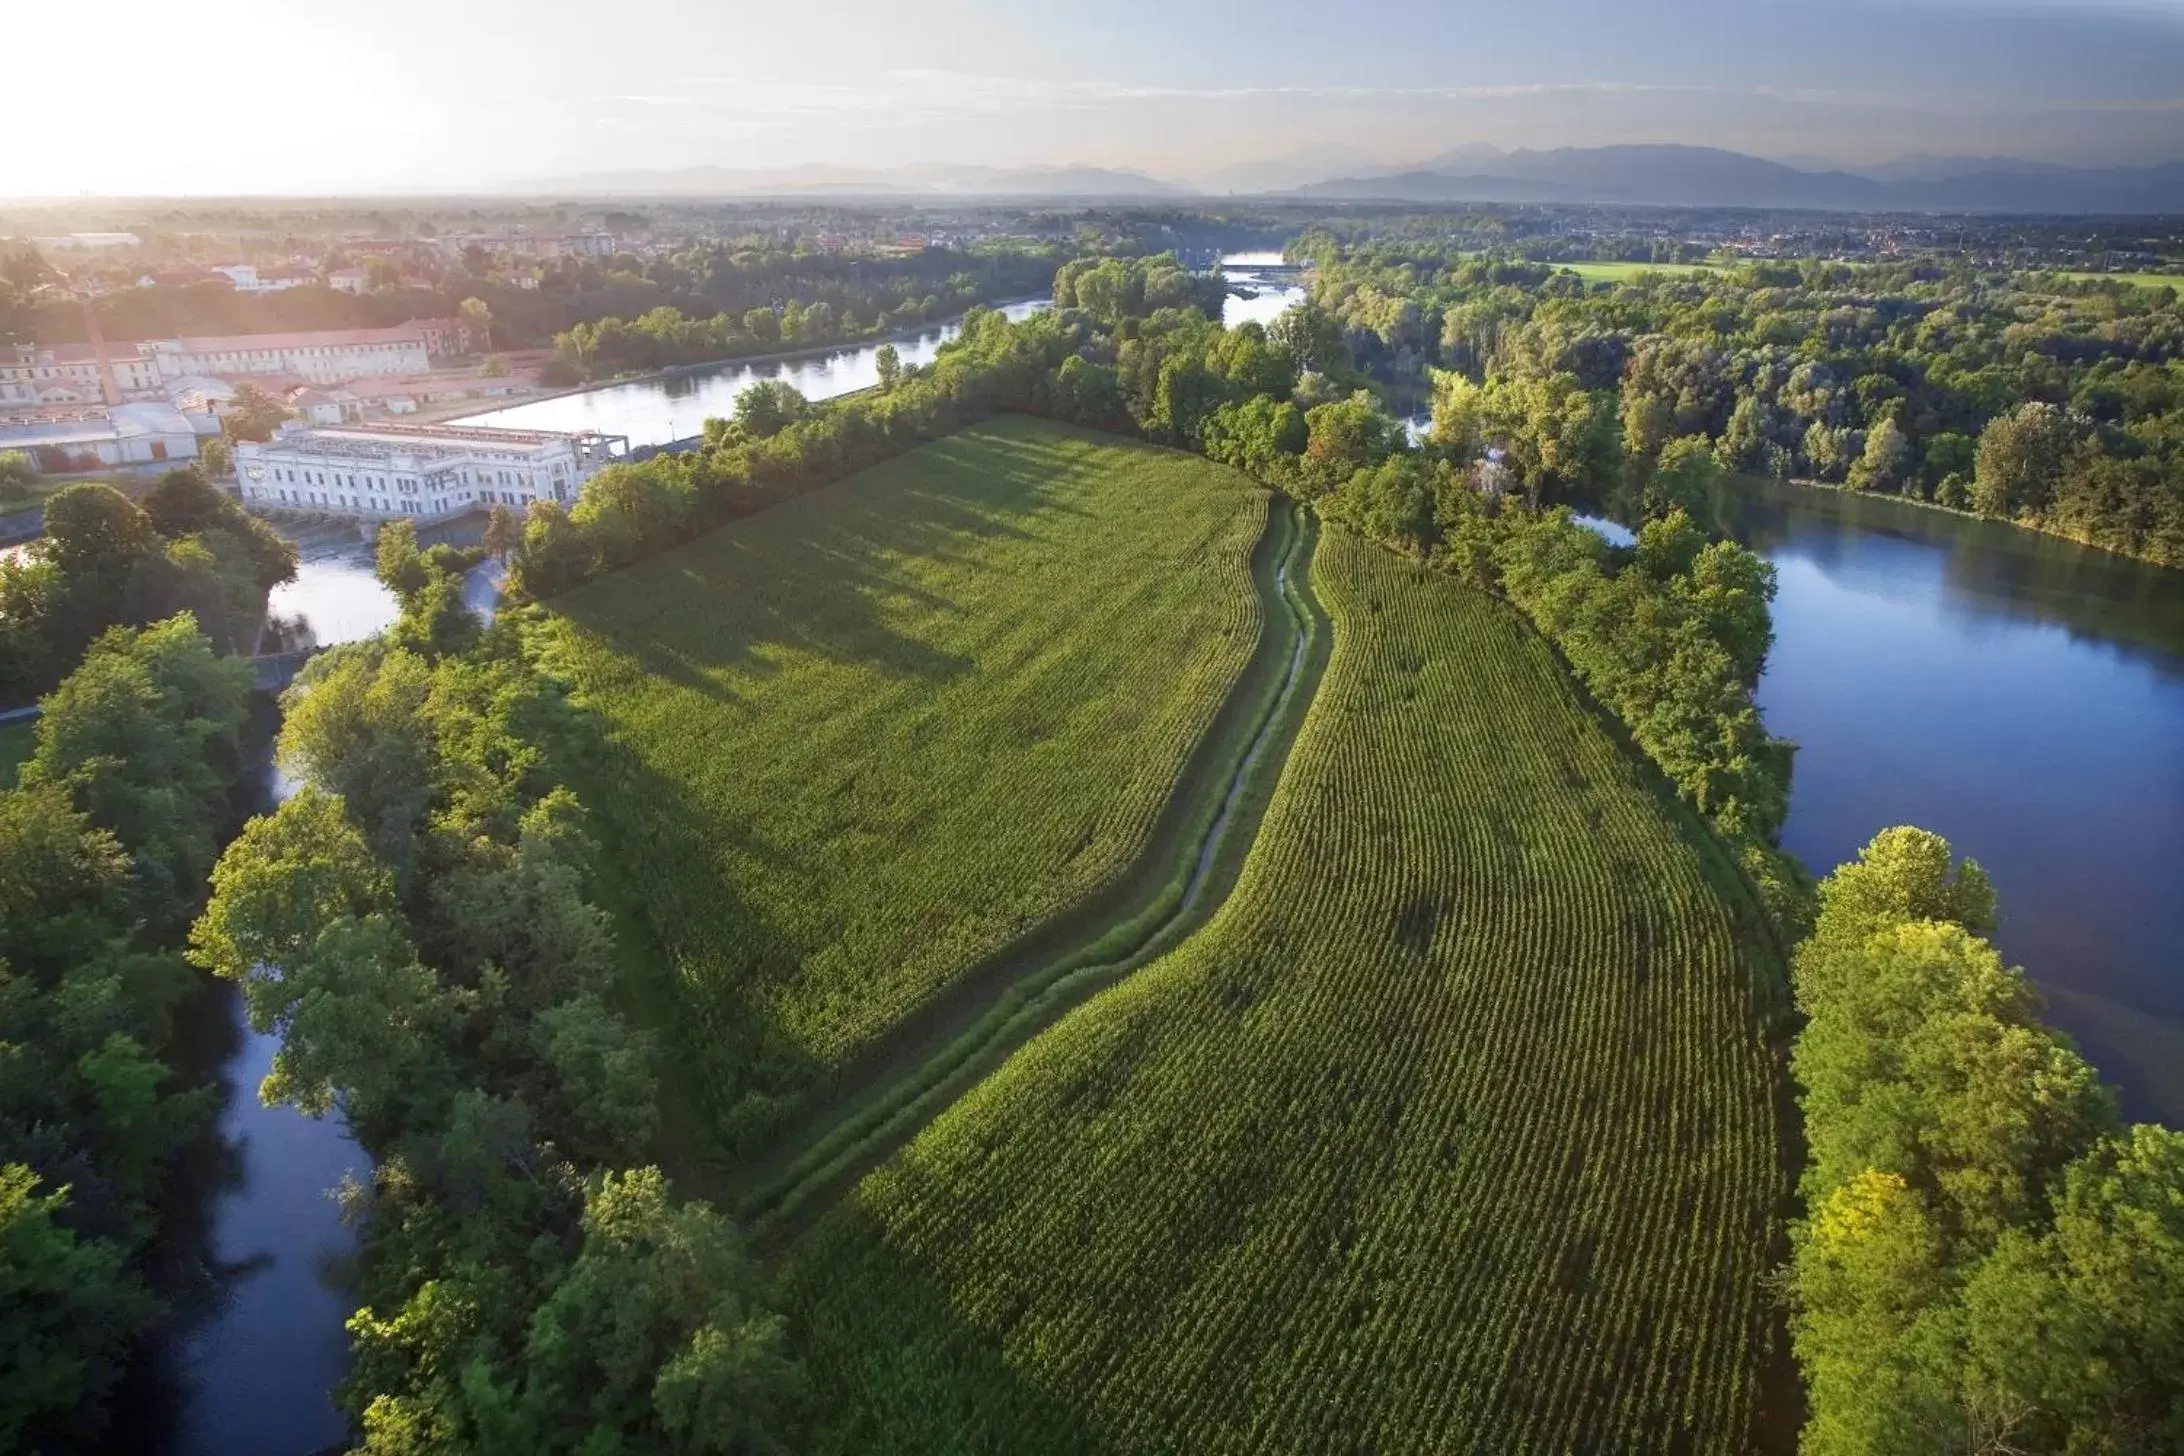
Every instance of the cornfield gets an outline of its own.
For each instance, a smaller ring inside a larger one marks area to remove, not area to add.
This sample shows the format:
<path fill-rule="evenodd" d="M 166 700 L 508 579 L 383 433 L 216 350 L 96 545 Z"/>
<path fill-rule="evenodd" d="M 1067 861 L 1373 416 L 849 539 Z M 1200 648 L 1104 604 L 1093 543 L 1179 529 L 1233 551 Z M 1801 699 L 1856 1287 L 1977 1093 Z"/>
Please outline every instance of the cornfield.
<path fill-rule="evenodd" d="M 653 1015 L 709 1097 L 741 1104 L 740 1130 L 759 1129 L 980 959 L 1101 887 L 1138 857 L 1181 769 L 1252 653 L 1263 619 L 1249 564 L 1267 520 L 1267 495 L 1238 474 L 1193 457 L 1019 417 L 960 433 L 554 600 L 543 655 L 603 724 L 607 748 L 579 777 L 598 818 L 637 979 L 674 972 L 651 996 Z"/>
<path fill-rule="evenodd" d="M 1718 852 L 1597 723 L 1539 638 L 1505 606 L 1330 528 L 1318 551 L 1313 584 L 1335 622 L 1335 652 L 1234 895 L 1204 932 L 1033 1040 L 837 1208 L 788 1255 L 780 1290 L 822 1397 L 825 1451 L 1740 1451 L 1756 1442 L 1774 1323 L 1765 1289 L 1783 1187 L 1767 1026 L 1782 1006 L 1781 971 L 1747 895 Z"/>

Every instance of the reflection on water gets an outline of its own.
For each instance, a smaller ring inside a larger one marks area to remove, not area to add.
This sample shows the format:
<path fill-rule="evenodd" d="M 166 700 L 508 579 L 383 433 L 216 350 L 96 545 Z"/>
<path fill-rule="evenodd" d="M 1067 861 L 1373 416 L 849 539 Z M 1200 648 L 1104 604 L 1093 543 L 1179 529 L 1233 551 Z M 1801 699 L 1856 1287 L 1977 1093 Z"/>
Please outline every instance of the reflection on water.
<path fill-rule="evenodd" d="M 317 644 L 326 645 L 359 640 L 392 625 L 400 611 L 393 594 L 374 577 L 374 555 L 370 537 L 354 525 L 325 525 L 308 527 L 292 534 L 298 549 L 298 579 L 275 587 L 268 598 L 268 613 L 288 623 L 300 618 Z"/>
<path fill-rule="evenodd" d="M 355 1304 L 340 1282 L 341 1263 L 353 1252 L 354 1236 L 341 1218 L 332 1193 L 346 1178 L 367 1179 L 370 1162 L 337 1120 L 313 1121 L 286 1107 L 265 1107 L 257 1087 L 270 1068 L 279 1037 L 252 1033 L 244 1022 L 239 993 L 227 989 L 219 998 L 242 1038 L 221 1074 L 226 1098 L 219 1133 L 235 1163 L 233 1179 L 215 1194 L 210 1214 L 210 1256 L 222 1276 L 207 1306 L 179 1337 L 171 1361 L 171 1383 L 178 1396 L 170 1438 L 159 1447 L 182 1456 L 218 1456 L 247 1451 L 300 1456 L 342 1442 L 347 1420 L 332 1401 L 332 1389 L 347 1373 L 350 1355 L 344 1325 Z"/>
<path fill-rule="evenodd" d="M 2001 948 L 2050 990 L 2052 1019 L 2075 1035 L 2106 1077 L 2122 1086 L 2131 1115 L 2184 1123 L 2184 858 L 2184 575 L 2027 532 L 1894 502 L 1764 482 L 1741 482 L 1721 498 L 1725 522 L 1777 565 L 1776 643 L 1759 697 L 1771 729 L 1800 743 L 1786 844 L 1818 872 L 1833 867 L 1886 825 L 1914 822 L 1944 835 L 1993 874 L 2002 901 Z"/>
<path fill-rule="evenodd" d="M 312 1120 L 286 1107 L 266 1107 L 257 1096 L 280 1039 L 250 1030 L 238 987 L 211 980 L 178 1014 L 172 1057 L 178 1078 L 218 1088 L 218 1110 L 212 1133 L 189 1151 L 169 1178 L 157 1259 L 160 1285 L 173 1317 L 154 1337 L 115 1402 L 116 1424 L 102 1448 L 114 1456 L 228 1456 L 232 1453 L 303 1456 L 344 1443 L 349 1426 L 331 1396 L 350 1366 L 345 1322 L 354 1305 L 344 1286 L 341 1268 L 355 1246 L 332 1195 L 346 1177 L 367 1178 L 369 1161 L 338 1119 Z M 250 728 L 257 773 L 244 810 L 261 813 L 295 788 L 272 768 L 271 747 L 277 717 L 268 706 L 255 715 Z"/>
<path fill-rule="evenodd" d="M 164 1244 L 175 1321 L 151 1346 L 119 1404 L 119 1424 L 106 1448 L 115 1453 L 173 1452 L 175 1456 L 303 1456 L 344 1442 L 349 1430 L 330 1393 L 349 1370 L 346 1319 L 354 1306 L 338 1275 L 355 1242 L 331 1195 L 346 1177 L 367 1178 L 370 1163 L 338 1119 L 312 1120 L 286 1107 L 265 1107 L 257 1096 L 280 1039 L 251 1031 L 236 987 L 210 985 L 177 1026 L 177 1071 L 189 1079 L 217 1083 L 222 1094 L 215 1132 L 176 1173 Z M 399 606 L 373 575 L 371 538 L 354 524 L 317 524 L 291 531 L 299 555 L 298 579 L 275 589 L 268 603 L 288 641 L 331 645 L 368 637 L 394 622 Z M 272 766 L 273 713 L 268 708 L 254 727 L 259 776 L 249 811 L 263 812 L 295 789 Z M 428 529 L 427 540 L 477 536 L 475 522 Z"/>
<path fill-rule="evenodd" d="M 1222 258 L 1221 270 L 1231 286 L 1246 290 L 1245 295 L 1231 291 L 1224 299 L 1222 321 L 1224 327 L 1235 328 L 1247 321 L 1266 325 L 1306 296 L 1306 291 L 1298 285 L 1294 275 L 1265 273 L 1263 269 L 1282 264 L 1284 256 L 1278 251 L 1248 251 L 1228 254 Z"/>
<path fill-rule="evenodd" d="M 569 431 L 594 430 L 627 436 L 633 446 L 659 445 L 699 435 L 706 417 L 731 417 L 736 395 L 755 381 L 784 379 L 810 400 L 831 398 L 878 384 L 877 343 L 794 359 L 757 363 L 726 363 L 682 370 L 577 392 L 461 418 L 458 424 Z M 961 332 L 959 324 L 947 324 L 893 342 L 903 365 L 930 363 L 943 344 Z M 1000 312 L 1014 321 L 1050 307 L 1046 299 L 1007 304 Z"/>

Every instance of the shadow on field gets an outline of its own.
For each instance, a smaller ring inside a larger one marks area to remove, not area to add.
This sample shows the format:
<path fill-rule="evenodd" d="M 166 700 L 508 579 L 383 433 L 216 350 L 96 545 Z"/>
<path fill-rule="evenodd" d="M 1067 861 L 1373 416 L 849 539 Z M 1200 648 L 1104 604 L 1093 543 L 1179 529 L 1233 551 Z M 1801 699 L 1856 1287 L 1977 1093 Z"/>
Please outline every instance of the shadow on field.
<path fill-rule="evenodd" d="M 800 956 L 791 937 L 740 891 L 732 874 L 711 874 L 701 879 L 647 873 L 643 862 L 609 853 L 600 857 L 599 879 L 614 920 L 620 991 L 627 1008 L 658 1039 L 661 1117 L 659 1133 L 661 1159 L 690 1192 L 704 1194 L 730 1171 L 722 1132 L 736 1122 L 738 1099 L 775 1087 L 802 1088 L 820 1069 L 760 1014 L 751 990 L 792 974 Z M 797 873 L 796 856 L 740 825 L 705 817 L 680 786 L 665 779 L 639 754 L 616 738 L 594 734 L 582 750 L 578 788 L 582 799 L 610 828 L 607 845 L 636 833 L 680 856 L 706 860 L 733 853 L 783 873 Z M 755 954 L 731 954 L 726 946 L 688 942 L 688 928 L 725 926 Z"/>
<path fill-rule="evenodd" d="M 975 447 L 944 439 L 869 473 L 733 524 L 639 567 L 618 572 L 555 600 L 554 610 L 586 634 L 633 658 L 644 671 L 730 704 L 738 700 L 730 679 L 774 672 L 770 649 L 788 649 L 832 661 L 879 668 L 890 674 L 939 682 L 973 670 L 975 663 L 894 631 L 881 608 L 893 599 L 944 612 L 960 605 L 921 586 L 901 565 L 907 558 L 960 563 L 966 542 L 980 538 L 1041 539 L 1040 516 L 1088 513 L 1058 499 L 1057 485 L 1077 462 L 1045 441 L 1004 434 L 1012 421 L 1001 421 Z"/>
<path fill-rule="evenodd" d="M 887 1243 L 876 1220 L 852 1200 L 835 1209 L 781 1276 L 775 1295 L 789 1318 L 795 1351 L 806 1361 L 814 1388 L 833 1393 L 812 1449 L 835 1452 L 1009 1456 L 1031 1451 L 1046 1456 L 1085 1456 L 1097 1449 L 1084 1414 L 1007 1362 L 991 1333 L 972 1327 L 955 1310 L 948 1291 L 915 1259 Z"/>
<path fill-rule="evenodd" d="M 901 630 L 899 608 L 949 617 L 979 609 L 920 580 L 919 563 L 971 561 L 979 539 L 1049 540 L 1048 518 L 1093 514 L 1063 499 L 1070 476 L 1086 466 L 1075 432 L 1018 417 L 992 421 L 976 439 L 947 438 L 851 479 L 731 524 L 676 550 L 571 591 L 550 603 L 556 616 L 621 660 L 597 685 L 607 696 L 646 677 L 672 683 L 717 705 L 710 724 L 731 729 L 761 706 L 749 685 L 774 676 L 792 654 L 877 672 L 887 678 L 941 684 L 976 671 L 977 661 Z M 665 1138 L 671 1166 L 709 1185 L 725 1166 L 724 1147 L 750 1138 L 823 1080 L 825 1069 L 790 1041 L 764 992 L 791 979 L 814 949 L 809 931 L 772 923 L 738 892 L 737 878 L 754 868 L 800 879 L 811 872 L 796 848 L 716 818 L 615 732 L 595 739 L 583 796 L 613 828 L 608 840 L 640 851 L 606 869 L 624 944 L 625 978 L 667 1053 Z M 692 875 L 659 872 L 666 863 L 716 865 L 719 872 Z M 1117 441 L 1085 433 L 1111 452 Z M 714 751 L 732 752 L 732 733 Z"/>

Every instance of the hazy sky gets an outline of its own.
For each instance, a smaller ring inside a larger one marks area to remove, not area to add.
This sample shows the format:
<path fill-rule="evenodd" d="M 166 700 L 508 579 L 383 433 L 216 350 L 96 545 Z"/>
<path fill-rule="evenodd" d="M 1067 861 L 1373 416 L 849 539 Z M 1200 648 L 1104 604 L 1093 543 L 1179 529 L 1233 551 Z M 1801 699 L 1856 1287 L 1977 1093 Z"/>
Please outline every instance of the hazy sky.
<path fill-rule="evenodd" d="M 1713 144 L 1773 156 L 1877 161 L 1908 152 L 2011 154 L 2065 161 L 2150 161 L 2184 157 L 2184 0 L 2159 6 L 1911 0 L 1856 4 L 1746 0 L 1030 0 L 767 0 L 377 0 L 369 5 L 243 0 L 189 10 L 161 0 L 102 0 L 94 14 L 50 0 L 5 0 L 12 139 L 0 153 L 0 195 L 442 189 L 633 169 L 721 166 L 1086 163 L 1218 184 L 1264 180 L 1237 165 L 1288 157 L 1292 170 L 1415 161 L 1468 142 L 1537 147 L 1635 141 Z"/>

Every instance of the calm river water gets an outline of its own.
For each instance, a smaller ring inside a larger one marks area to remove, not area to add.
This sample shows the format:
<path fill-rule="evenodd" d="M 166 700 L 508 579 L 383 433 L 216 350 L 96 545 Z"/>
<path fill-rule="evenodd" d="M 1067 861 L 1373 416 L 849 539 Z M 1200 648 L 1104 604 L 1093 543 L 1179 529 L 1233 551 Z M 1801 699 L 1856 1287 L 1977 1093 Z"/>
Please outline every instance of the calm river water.
<path fill-rule="evenodd" d="M 1746 482 L 1723 498 L 1725 521 L 1778 566 L 1777 639 L 1759 695 L 1770 729 L 1800 744 L 1785 843 L 1819 874 L 1852 855 L 1877 829 L 1909 822 L 1935 831 L 1984 865 L 1998 885 L 2001 951 L 2027 968 L 2048 995 L 2052 1020 L 2073 1034 L 2107 1079 L 2124 1089 L 2127 1114 L 2184 1127 L 2184 574 L 1999 525 L 1896 502 L 1773 483 Z"/>
<path fill-rule="evenodd" d="M 111 1452 L 203 1456 L 301 1456 L 344 1443 L 349 1429 L 330 1392 L 349 1369 L 345 1321 L 353 1308 L 338 1273 L 355 1243 L 331 1196 L 346 1177 L 366 1178 L 370 1162 L 337 1118 L 317 1120 L 260 1103 L 257 1088 L 270 1067 L 279 1038 L 251 1031 L 237 991 L 220 985 L 189 1010 L 178 1039 L 187 1071 L 222 1086 L 216 1137 L 177 1177 L 173 1284 L 183 1289 L 174 1326 L 154 1347 L 125 1398 Z M 362 639 L 393 623 L 397 604 L 373 576 L 371 546 L 353 527 L 318 527 L 299 534 L 299 579 L 274 590 L 268 610 L 286 619 L 302 618 L 316 642 L 327 645 Z M 252 811 L 268 809 L 293 790 L 271 765 L 271 713 L 254 725 L 263 743 Z"/>
<path fill-rule="evenodd" d="M 573 431 L 594 430 L 627 436 L 632 446 L 659 445 L 699 435 L 705 418 L 731 416 L 736 395 L 755 381 L 782 378 L 810 400 L 831 398 L 877 384 L 877 344 L 790 359 L 753 363 L 731 362 L 672 371 L 464 417 L 457 423 L 498 427 Z M 930 363 L 942 345 L 960 332 L 960 324 L 951 323 L 894 341 L 901 360 L 905 365 Z M 1049 307 L 1045 299 L 1006 304 L 1001 311 L 1013 321 Z"/>

